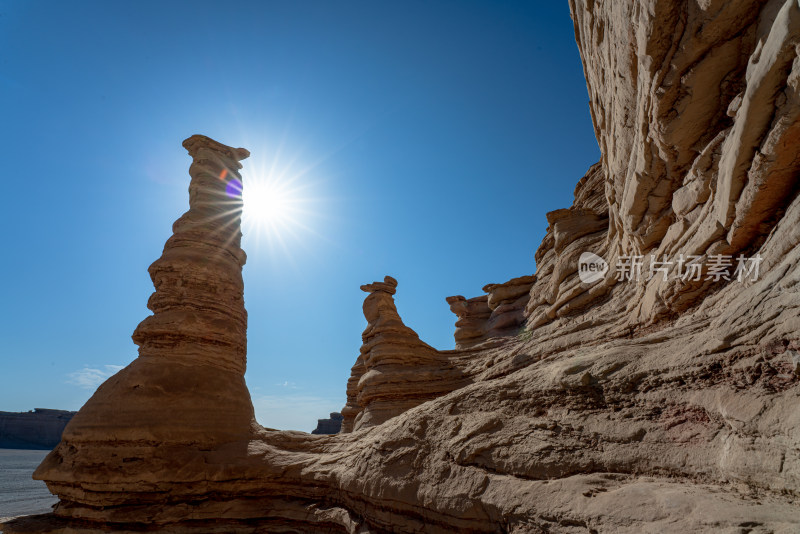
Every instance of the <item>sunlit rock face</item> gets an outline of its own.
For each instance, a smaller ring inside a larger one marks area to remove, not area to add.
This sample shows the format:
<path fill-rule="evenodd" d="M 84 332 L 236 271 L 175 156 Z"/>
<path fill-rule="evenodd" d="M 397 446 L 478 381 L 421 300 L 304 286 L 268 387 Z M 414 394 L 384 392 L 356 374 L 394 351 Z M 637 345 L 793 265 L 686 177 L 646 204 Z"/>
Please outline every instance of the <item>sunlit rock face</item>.
<path fill-rule="evenodd" d="M 487 323 L 493 311 L 488 307 L 488 296 L 484 295 L 468 299 L 463 296 L 459 295 L 446 298 L 451 310 L 458 318 L 455 324 L 456 329 L 454 335 L 457 349 L 469 348 L 486 340 L 489 336 L 489 329 Z"/>
<path fill-rule="evenodd" d="M 521 276 L 500 284 L 488 284 L 482 288 L 486 295 L 468 299 L 459 295 L 446 298 L 451 310 L 458 318 L 454 335 L 457 349 L 465 349 L 475 347 L 491 340 L 497 341 L 501 338 L 528 334 L 525 330 L 526 318 L 525 310 L 530 298 L 530 290 L 537 277 L 534 276 Z"/>
<path fill-rule="evenodd" d="M 605 175 L 604 193 L 609 206 L 609 254 L 652 254 L 656 256 L 750 254 L 760 249 L 792 202 L 797 190 L 797 144 L 800 139 L 797 48 L 800 34 L 800 7 L 796 1 L 721 1 L 678 2 L 667 0 L 603 2 L 571 1 L 577 41 L 584 63 L 591 108 Z M 713 284 L 651 283 L 637 287 L 634 321 L 654 321 L 680 313 L 701 301 Z"/>
<path fill-rule="evenodd" d="M 547 214 L 549 229 L 536 255 L 536 276 L 487 287 L 488 296 L 447 300 L 458 317 L 455 351 L 435 351 L 402 322 L 392 301 L 397 284 L 391 277 L 364 287 L 367 330 L 350 380 L 342 433 L 330 436 L 264 430 L 252 424 L 252 411 L 241 375 L 243 342 L 229 331 L 198 336 L 181 321 L 139 327 L 140 359 L 103 385 L 68 427 L 63 441 L 37 472 L 62 499 L 54 515 L 15 521 L 4 532 L 91 532 L 136 529 L 171 532 L 616 532 L 800 532 L 800 233 L 800 86 L 800 5 L 795 1 L 572 0 L 570 4 L 602 158 L 577 184 L 573 206 Z M 675 276 L 676 264 L 650 279 L 618 280 L 614 270 L 624 255 L 643 255 L 646 273 L 650 254 L 711 256 L 739 254 L 762 257 L 759 277 L 688 281 Z M 590 283 L 581 280 L 579 260 L 587 251 L 606 261 L 609 274 Z M 234 310 L 234 292 L 226 281 L 241 264 L 226 258 L 219 291 Z M 175 283 L 164 311 L 196 297 Z M 199 305 L 186 315 L 199 323 L 218 316 Z M 492 331 L 492 316 L 506 304 L 507 327 Z M 227 324 L 237 333 L 244 316 L 234 314 Z M 180 271 L 200 269 L 198 255 Z"/>

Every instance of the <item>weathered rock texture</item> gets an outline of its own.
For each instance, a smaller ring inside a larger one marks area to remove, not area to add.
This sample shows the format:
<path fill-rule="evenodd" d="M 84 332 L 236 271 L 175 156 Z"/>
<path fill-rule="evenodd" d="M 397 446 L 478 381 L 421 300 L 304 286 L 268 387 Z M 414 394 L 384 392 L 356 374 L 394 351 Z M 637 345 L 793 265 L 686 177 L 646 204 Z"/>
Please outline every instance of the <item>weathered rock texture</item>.
<path fill-rule="evenodd" d="M 13 449 L 37 449 L 46 450 L 51 449 L 60 443 L 62 432 L 67 424 L 76 412 L 38 408 L 29 412 L 0 412 L 0 448 Z"/>
<path fill-rule="evenodd" d="M 488 296 L 484 295 L 468 299 L 463 296 L 459 295 L 445 298 L 451 310 L 458 318 L 455 324 L 455 336 L 456 349 L 468 348 L 484 341 L 489 337 L 489 329 L 487 323 L 493 311 L 488 307 Z"/>
<path fill-rule="evenodd" d="M 326 434 L 324 435 L 336 434 L 340 432 L 342 425 L 343 417 L 341 413 L 337 412 L 331 412 L 329 418 L 323 419 L 318 419 L 317 427 L 310 433 L 315 434 Z"/>
<path fill-rule="evenodd" d="M 380 424 L 412 408 L 464 385 L 463 374 L 449 352 L 438 351 L 420 340 L 416 332 L 404 325 L 397 311 L 393 297 L 396 291 L 397 281 L 387 275 L 383 281 L 361 286 L 361 290 L 370 293 L 363 303 L 363 311 L 368 324 L 362 335 L 363 343 L 347 384 L 347 403 L 342 412 L 344 417 L 342 432 L 348 432 Z"/>
<path fill-rule="evenodd" d="M 153 313 L 136 328 L 132 338 L 139 347 L 139 357 L 102 385 L 65 428 L 62 442 L 44 461 L 33 477 L 47 481 L 48 487 L 62 499 L 57 512 L 62 517 L 96 517 L 109 504 L 142 506 L 152 502 L 174 502 L 203 495 L 205 481 L 227 477 L 228 468 L 218 449 L 246 442 L 253 433 L 254 414 L 244 379 L 246 355 L 246 323 L 241 272 L 246 257 L 240 246 L 241 196 L 231 189 L 232 180 L 240 180 L 238 161 L 250 155 L 243 149 L 232 149 L 202 136 L 193 136 L 183 142 L 192 157 L 189 210 L 173 224 L 173 236 L 167 241 L 162 256 L 148 268 L 156 290 L 147 303 Z"/>
<path fill-rule="evenodd" d="M 591 111 L 603 158 L 577 185 L 573 207 L 548 214 L 549 229 L 538 252 L 536 277 L 490 287 L 486 299 L 449 299 L 459 319 L 457 351 L 435 351 L 402 323 L 393 304 L 394 279 L 366 286 L 364 345 L 349 382 L 344 432 L 334 436 L 268 431 L 253 426 L 246 392 L 237 380 L 222 384 L 210 350 L 195 363 L 179 355 L 184 374 L 170 375 L 171 356 L 165 329 L 163 351 L 132 381 L 130 368 L 109 380 L 67 429 L 64 440 L 37 472 L 62 499 L 53 515 L 12 522 L 7 532 L 143 528 L 176 532 L 700 532 L 796 532 L 800 530 L 800 212 L 800 58 L 800 6 L 797 1 L 571 0 L 570 5 L 586 74 Z M 689 281 L 673 276 L 618 282 L 614 267 L 624 255 L 643 254 L 647 273 L 650 256 L 739 254 L 762 257 L 758 279 Z M 191 420 L 197 389 L 219 396 L 235 423 L 222 423 L 218 402 L 201 404 L 212 416 L 192 424 L 158 425 L 164 400 L 174 401 Z M 591 286 L 578 279 L 578 257 L 587 250 L 604 257 L 613 269 Z M 98 411 L 99 398 L 129 414 L 118 427 Z M 236 361 L 237 345 L 215 346 L 215 358 Z M 148 396 L 136 397 L 138 389 L 154 383 Z M 179 272 L 192 272 L 197 265 L 188 261 Z M 194 387 L 175 386 L 189 375 Z M 495 312 L 502 327 L 489 325 Z M 181 320 L 169 327 L 182 333 Z M 207 377 L 194 373 L 214 367 Z"/>
<path fill-rule="evenodd" d="M 526 322 L 525 310 L 530 298 L 530 290 L 537 277 L 534 276 L 522 276 L 500 284 L 488 284 L 482 289 L 487 295 L 467 299 L 461 295 L 446 298 L 451 310 L 458 316 L 455 333 L 456 349 L 470 348 L 490 339 L 518 335 Z"/>

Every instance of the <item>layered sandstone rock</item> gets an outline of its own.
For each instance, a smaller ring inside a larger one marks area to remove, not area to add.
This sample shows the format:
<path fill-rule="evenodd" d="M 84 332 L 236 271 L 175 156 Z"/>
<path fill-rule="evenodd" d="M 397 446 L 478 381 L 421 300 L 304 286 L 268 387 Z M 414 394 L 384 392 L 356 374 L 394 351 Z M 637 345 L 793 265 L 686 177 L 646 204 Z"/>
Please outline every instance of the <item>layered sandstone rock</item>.
<path fill-rule="evenodd" d="M 575 190 L 575 200 L 572 207 L 547 213 L 548 228 L 546 235 L 535 256 L 537 267 L 537 279 L 531 289 L 525 312 L 529 329 L 534 329 L 558 317 L 566 316 L 578 310 L 585 310 L 589 303 L 606 295 L 615 283 L 615 279 L 612 275 L 591 287 L 582 285 L 578 275 L 578 261 L 582 253 L 589 251 L 607 258 L 614 249 L 609 241 L 608 222 L 608 206 L 605 201 L 604 190 L 605 175 L 602 165 L 598 163 L 592 166 L 587 173 L 578 183 Z"/>
<path fill-rule="evenodd" d="M 62 500 L 54 515 L 18 520 L 5 527 L 7 532 L 80 532 L 134 529 L 176 532 L 564 532 L 794 532 L 800 530 L 800 373 L 800 146 L 798 142 L 800 86 L 800 5 L 795 1 L 570 0 L 572 13 L 603 159 L 578 182 L 573 207 L 548 214 L 549 230 L 536 254 L 537 270 L 523 308 L 527 335 L 490 337 L 486 309 L 496 311 L 489 302 L 525 302 L 515 283 L 477 299 L 450 298 L 459 320 L 459 341 L 470 348 L 435 352 L 402 323 L 393 304 L 394 280 L 366 286 L 364 345 L 348 385 L 347 431 L 331 437 L 258 429 L 237 441 L 239 425 L 217 440 L 216 421 L 196 423 L 211 439 L 180 425 L 173 434 L 134 439 L 158 427 L 159 404 L 130 396 L 122 413 L 136 412 L 125 431 L 92 406 L 38 472 Z M 618 262 L 627 255 L 642 255 L 646 273 L 650 254 L 710 256 L 740 253 L 763 258 L 759 277 L 692 281 L 673 276 L 679 265 L 640 280 L 618 280 Z M 581 282 L 577 261 L 585 251 L 603 257 L 610 267 L 606 276 L 592 283 Z M 220 383 L 206 390 L 245 404 L 241 389 Z M 130 382 L 113 378 L 96 394 L 113 402 L 109 391 Z M 155 365 L 140 376 L 142 385 L 163 376 Z M 188 389 L 175 392 L 175 401 L 194 398 Z M 156 361 L 170 363 L 166 350 Z M 439 386 L 449 376 L 452 390 Z"/>
<path fill-rule="evenodd" d="M 361 286 L 361 290 L 369 293 L 363 304 L 363 311 L 368 324 L 362 335 L 363 344 L 347 385 L 347 403 L 342 412 L 344 419 L 341 432 L 348 432 L 380 424 L 409 409 L 464 385 L 462 373 L 446 354 L 438 351 L 420 340 L 416 332 L 404 325 L 397 311 L 393 296 L 396 291 L 397 281 L 387 275 L 383 281 Z"/>
<path fill-rule="evenodd" d="M 500 284 L 487 284 L 482 290 L 488 294 L 487 305 L 492 312 L 488 322 L 488 330 L 491 335 L 500 336 L 516 334 L 525 322 L 524 311 L 529 300 L 531 287 L 536 280 L 536 276 L 522 276 Z"/>
<path fill-rule="evenodd" d="M 488 296 L 484 295 L 468 299 L 460 295 L 448 297 L 446 300 L 451 310 L 458 318 L 455 324 L 456 329 L 454 334 L 456 349 L 469 348 L 486 340 L 489 336 L 489 329 L 487 323 L 492 313 L 488 305 Z"/>
<path fill-rule="evenodd" d="M 797 189 L 797 153 L 792 147 L 800 140 L 797 45 L 800 41 L 800 5 L 789 0 L 685 3 L 664 0 L 609 2 L 571 1 L 578 45 L 583 58 L 593 117 L 607 178 L 605 194 L 610 212 L 609 239 L 612 259 L 619 254 L 642 254 L 660 257 L 731 255 L 756 252 L 789 205 Z M 652 322 L 681 312 L 703 299 L 713 284 L 660 283 L 657 279 L 636 289 L 637 305 L 631 316 L 632 323 Z"/>
<path fill-rule="evenodd" d="M 147 303 L 153 313 L 136 328 L 132 338 L 139 347 L 139 358 L 102 384 L 64 430 L 62 442 L 45 460 L 33 477 L 47 481 L 48 487 L 62 499 L 56 512 L 62 516 L 81 516 L 110 503 L 140 505 L 151 501 L 165 502 L 196 494 L 198 489 L 188 486 L 221 475 L 228 469 L 223 462 L 208 459 L 217 449 L 237 442 L 245 446 L 255 424 L 253 410 L 244 380 L 247 318 L 243 300 L 242 268 L 246 256 L 240 248 L 241 182 L 239 161 L 249 156 L 246 150 L 227 147 L 208 138 L 195 135 L 183 142 L 193 160 L 190 170 L 189 210 L 175 222 L 161 257 L 148 268 L 156 290 Z"/>
<path fill-rule="evenodd" d="M 523 276 L 498 284 L 487 284 L 483 289 L 486 295 L 468 299 L 459 295 L 446 298 L 450 308 L 458 317 L 455 334 L 456 349 L 465 349 L 474 347 L 488 340 L 519 335 L 526 322 L 526 306 L 529 301 L 531 288 L 536 279 L 536 276 Z"/>

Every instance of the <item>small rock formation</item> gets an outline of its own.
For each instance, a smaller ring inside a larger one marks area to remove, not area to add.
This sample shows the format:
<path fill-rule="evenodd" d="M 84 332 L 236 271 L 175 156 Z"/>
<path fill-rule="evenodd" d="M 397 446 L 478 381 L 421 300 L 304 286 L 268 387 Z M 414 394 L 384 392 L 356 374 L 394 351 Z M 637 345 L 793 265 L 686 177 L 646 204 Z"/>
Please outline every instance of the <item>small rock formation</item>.
<path fill-rule="evenodd" d="M 0 448 L 7 449 L 29 449 L 48 450 L 58 445 L 64 428 L 76 412 L 59 410 L 37 408 L 29 412 L 0 412 Z"/>
<path fill-rule="evenodd" d="M 463 296 L 459 295 L 445 298 L 451 310 L 458 318 L 455 324 L 456 329 L 454 334 L 456 349 L 466 349 L 485 341 L 488 337 L 488 327 L 487 323 L 492 313 L 488 305 L 488 296 L 484 295 L 468 299 Z"/>
<path fill-rule="evenodd" d="M 578 276 L 578 261 L 582 253 L 588 251 L 605 258 L 612 247 L 607 243 L 608 231 L 608 208 L 604 194 L 604 174 L 602 166 L 599 162 L 592 166 L 587 173 L 577 184 L 574 195 L 575 199 L 572 207 L 547 213 L 548 230 L 535 256 L 537 267 L 537 281 L 532 285 L 525 311 L 528 327 L 532 330 L 559 317 L 565 317 L 578 310 L 585 309 L 588 304 L 605 296 L 616 282 L 615 276 L 610 276 L 591 287 L 583 286 Z"/>
<path fill-rule="evenodd" d="M 492 312 L 488 324 L 488 333 L 498 336 L 515 335 L 526 321 L 524 311 L 530 297 L 530 290 L 537 277 L 534 276 L 522 276 L 500 284 L 487 284 L 482 290 L 488 294 L 487 305 Z"/>
<path fill-rule="evenodd" d="M 338 412 L 330 412 L 330 418 L 324 419 L 318 419 L 318 423 L 316 428 L 310 433 L 325 435 L 338 434 L 342 428 L 343 415 Z"/>
<path fill-rule="evenodd" d="M 501 284 L 488 284 L 482 289 L 487 295 L 467 299 L 460 295 L 446 298 L 451 310 L 458 316 L 455 333 L 456 349 L 465 349 L 477 346 L 487 340 L 518 335 L 526 322 L 525 310 L 530 298 L 530 290 L 536 279 L 536 276 L 524 276 L 513 279 Z"/>
<path fill-rule="evenodd" d="M 377 425 L 417 405 L 460 387 L 464 384 L 461 371 L 451 362 L 447 353 L 438 351 L 420 340 L 416 332 L 404 325 L 395 306 L 393 296 L 396 292 L 397 280 L 387 275 L 383 281 L 361 286 L 361 290 L 369 293 L 363 304 L 363 311 L 368 324 L 362 335 L 362 346 L 347 385 L 347 403 L 343 410 L 342 432 L 348 432 Z"/>
<path fill-rule="evenodd" d="M 578 182 L 572 207 L 547 214 L 549 229 L 536 254 L 537 275 L 487 287 L 485 297 L 447 299 L 457 316 L 457 351 L 436 351 L 401 321 L 392 299 L 398 282 L 391 278 L 364 286 L 367 329 L 348 386 L 341 433 L 331 436 L 265 430 L 255 425 L 244 381 L 244 323 L 240 271 L 244 258 L 238 249 L 238 216 L 191 217 L 182 222 L 152 271 L 156 292 L 150 303 L 155 315 L 136 330 L 140 358 L 104 384 L 67 427 L 62 441 L 36 472 L 61 499 L 53 514 L 6 522 L 4 533 L 144 531 L 183 532 L 471 532 L 615 532 L 800 532 L 800 193 L 800 4 L 795 0 L 677 2 L 673 0 L 569 0 L 587 81 L 591 113 L 603 158 Z M 243 153 L 202 138 L 193 138 L 193 204 L 224 188 L 215 178 L 223 167 L 234 173 Z M 694 256 L 705 262 L 724 254 L 761 258 L 759 276 L 737 277 L 732 267 L 714 279 L 707 264 L 697 280 L 680 276 L 684 264 L 662 262 Z M 587 251 L 602 258 L 611 268 L 598 280 L 582 282 L 577 261 Z M 619 277 L 623 257 L 641 256 L 643 274 L 658 265 L 657 276 Z M 526 335 L 509 335 L 522 326 Z"/>

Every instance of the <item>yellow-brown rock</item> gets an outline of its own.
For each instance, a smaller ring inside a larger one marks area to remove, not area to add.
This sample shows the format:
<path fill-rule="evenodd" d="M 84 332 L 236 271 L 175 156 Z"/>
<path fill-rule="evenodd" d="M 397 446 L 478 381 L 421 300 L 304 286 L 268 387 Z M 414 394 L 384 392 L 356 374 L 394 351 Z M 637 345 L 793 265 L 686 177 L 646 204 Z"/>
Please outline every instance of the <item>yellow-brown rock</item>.
<path fill-rule="evenodd" d="M 245 380 L 247 315 L 244 309 L 242 271 L 246 256 L 240 248 L 241 182 L 239 161 L 250 155 L 245 149 L 232 149 L 203 136 L 195 135 L 183 142 L 191 157 L 190 209 L 173 224 L 174 235 L 166 242 L 162 256 L 148 268 L 156 290 L 147 303 L 153 313 L 136 328 L 132 338 L 139 347 L 139 357 L 103 384 L 66 427 L 61 442 L 37 470 L 34 477 L 46 481 L 51 490 L 62 498 L 56 513 L 61 516 L 83 515 L 95 507 L 167 501 L 198 494 L 197 482 L 225 476 L 227 465 L 209 460 L 216 450 L 239 442 L 244 449 L 256 423 Z"/>
<path fill-rule="evenodd" d="M 451 310 L 458 318 L 455 324 L 456 329 L 454 334 L 456 349 L 468 348 L 484 341 L 489 337 L 488 321 L 493 311 L 488 307 L 488 295 L 467 299 L 462 295 L 448 297 L 446 300 Z"/>
<path fill-rule="evenodd" d="M 363 304 L 363 309 L 368 325 L 362 335 L 363 342 L 358 359 L 352 370 L 347 391 L 348 402 L 342 412 L 344 419 L 341 431 L 348 432 L 378 425 L 403 412 L 464 385 L 462 373 L 450 359 L 447 353 L 440 352 L 420 340 L 416 332 L 404 325 L 397 311 L 393 298 L 398 282 L 387 275 L 383 281 L 361 286 L 362 291 L 369 293 Z"/>

